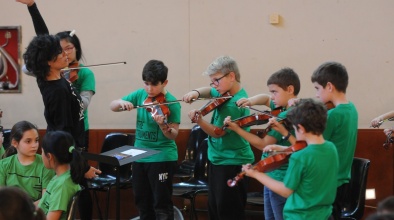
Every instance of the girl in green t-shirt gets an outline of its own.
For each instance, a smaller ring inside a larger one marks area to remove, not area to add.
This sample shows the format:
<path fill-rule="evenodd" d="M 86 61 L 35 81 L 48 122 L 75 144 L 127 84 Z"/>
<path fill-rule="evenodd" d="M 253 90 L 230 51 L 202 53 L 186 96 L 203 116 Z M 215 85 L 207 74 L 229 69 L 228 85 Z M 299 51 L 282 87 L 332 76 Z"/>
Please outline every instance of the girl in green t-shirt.
<path fill-rule="evenodd" d="M 37 127 L 28 121 L 21 121 L 12 126 L 10 137 L 11 145 L 4 154 L 8 156 L 0 161 L 0 186 L 18 186 L 28 193 L 32 200 L 37 204 L 41 198 L 50 180 L 54 175 L 53 171 L 46 169 L 42 160 L 42 156 L 36 153 L 39 147 L 39 136 Z M 16 150 L 16 154 L 9 154 L 10 149 Z"/>
<path fill-rule="evenodd" d="M 84 160 L 79 151 L 74 148 L 75 143 L 73 137 L 68 132 L 60 131 L 54 131 L 52 132 L 48 132 L 44 137 L 42 145 L 42 156 L 45 166 L 49 169 L 54 170 L 56 174 L 49 183 L 46 191 L 38 206 L 42 209 L 47 216 L 47 219 L 55 220 L 67 218 L 68 204 L 77 191 L 81 190 L 81 188 L 78 184 L 84 177 Z"/>

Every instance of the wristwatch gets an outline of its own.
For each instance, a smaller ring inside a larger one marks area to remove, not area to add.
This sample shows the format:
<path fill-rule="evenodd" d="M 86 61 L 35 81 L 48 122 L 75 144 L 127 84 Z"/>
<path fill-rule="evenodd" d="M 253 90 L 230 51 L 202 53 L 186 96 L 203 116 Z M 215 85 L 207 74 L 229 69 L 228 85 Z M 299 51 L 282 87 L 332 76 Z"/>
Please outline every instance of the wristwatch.
<path fill-rule="evenodd" d="M 282 140 L 283 140 L 287 141 L 290 137 L 291 135 L 290 131 L 286 136 L 282 136 Z"/>

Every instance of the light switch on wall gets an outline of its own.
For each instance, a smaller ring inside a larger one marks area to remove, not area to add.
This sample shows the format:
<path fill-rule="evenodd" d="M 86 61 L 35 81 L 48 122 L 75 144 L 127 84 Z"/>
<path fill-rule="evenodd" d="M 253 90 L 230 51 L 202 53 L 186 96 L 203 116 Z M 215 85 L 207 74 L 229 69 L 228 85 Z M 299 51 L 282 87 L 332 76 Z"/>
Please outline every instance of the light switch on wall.
<path fill-rule="evenodd" d="M 269 16 L 269 20 L 270 24 L 279 24 L 279 14 L 272 14 Z"/>

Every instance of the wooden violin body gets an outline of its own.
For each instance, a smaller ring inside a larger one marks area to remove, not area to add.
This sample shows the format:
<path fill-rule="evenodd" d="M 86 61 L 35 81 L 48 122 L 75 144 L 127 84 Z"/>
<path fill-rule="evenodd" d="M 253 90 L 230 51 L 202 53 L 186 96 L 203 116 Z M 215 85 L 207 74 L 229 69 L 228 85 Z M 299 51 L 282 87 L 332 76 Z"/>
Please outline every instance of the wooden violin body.
<path fill-rule="evenodd" d="M 255 125 L 259 125 L 268 123 L 269 119 L 273 117 L 276 117 L 281 111 L 282 113 L 282 108 L 277 108 L 271 111 L 266 111 L 259 113 L 255 113 L 251 115 L 242 117 L 234 120 L 232 120 L 232 122 L 237 123 L 238 126 L 242 128 L 245 127 L 249 127 Z M 225 130 L 228 125 L 223 125 L 221 129 L 217 128 L 214 129 L 215 134 L 219 135 Z"/>
<path fill-rule="evenodd" d="M 292 153 L 293 153 L 300 150 L 305 148 L 308 144 L 304 141 L 297 141 L 295 144 L 289 147 L 285 150 L 279 153 L 277 153 L 262 160 L 261 160 L 252 166 L 252 169 L 254 169 L 260 172 L 269 172 L 278 168 L 287 163 Z M 245 172 L 242 172 L 232 179 L 228 180 L 227 183 L 229 187 L 234 187 L 237 183 L 239 181 L 244 178 Z"/>
<path fill-rule="evenodd" d="M 70 82 L 72 83 L 78 79 L 78 71 L 80 70 L 75 68 L 79 67 L 79 62 L 74 62 L 70 64 L 69 64 L 68 68 L 63 70 L 63 74 L 66 79 Z M 71 69 L 68 69 L 69 68 Z"/>
<path fill-rule="evenodd" d="M 143 105 L 147 105 L 147 107 L 145 107 L 146 110 L 151 113 L 152 117 L 156 115 L 161 115 L 165 117 L 166 119 L 170 114 L 169 108 L 167 105 L 158 105 L 160 104 L 166 102 L 166 101 L 165 97 L 163 93 L 161 93 L 155 97 L 149 97 L 144 101 Z M 152 105 L 156 103 L 159 104 L 157 105 Z"/>
<path fill-rule="evenodd" d="M 215 109 L 222 105 L 226 102 L 232 98 L 232 97 L 229 92 L 228 92 L 221 96 L 228 96 L 228 98 L 214 99 L 209 102 L 201 108 L 198 111 L 195 115 L 192 120 L 192 123 L 196 123 L 201 114 L 202 117 L 206 115 Z"/>

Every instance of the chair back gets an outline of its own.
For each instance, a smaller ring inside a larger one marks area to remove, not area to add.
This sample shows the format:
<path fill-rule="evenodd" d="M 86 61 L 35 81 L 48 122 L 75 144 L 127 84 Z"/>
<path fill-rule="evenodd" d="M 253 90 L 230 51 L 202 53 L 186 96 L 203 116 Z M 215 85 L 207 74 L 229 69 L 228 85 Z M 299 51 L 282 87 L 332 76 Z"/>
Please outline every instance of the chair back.
<path fill-rule="evenodd" d="M 67 210 L 67 220 L 74 220 L 75 218 L 79 196 L 81 192 L 81 190 L 78 190 L 73 196 L 69 202 Z"/>
<path fill-rule="evenodd" d="M 353 160 L 351 174 L 351 178 L 348 184 L 346 191 L 345 199 L 342 204 L 341 213 L 341 217 L 350 217 L 356 219 L 361 219 L 364 213 L 365 199 L 368 172 L 370 163 L 369 159 L 359 158 L 354 157 Z"/>
<path fill-rule="evenodd" d="M 109 151 L 114 149 L 120 147 L 127 145 L 133 146 L 135 138 L 135 134 L 125 133 L 109 133 L 105 138 L 102 147 L 101 153 Z M 104 174 L 116 176 L 116 173 L 115 166 L 103 163 L 99 163 L 99 168 L 102 172 Z M 131 163 L 124 165 L 120 167 L 119 173 L 121 178 L 130 178 L 131 174 Z"/>
<path fill-rule="evenodd" d="M 201 129 L 199 125 L 195 125 L 191 130 L 191 132 L 189 136 L 186 148 L 186 151 L 185 160 L 191 161 L 195 161 L 196 155 L 196 153 L 202 141 L 206 138 L 207 138 L 207 134 Z"/>
<path fill-rule="evenodd" d="M 3 145 L 4 149 L 7 150 L 7 148 L 11 145 L 10 141 L 11 129 L 6 129 L 4 130 L 3 131 L 3 138 L 4 136 Z"/>
<path fill-rule="evenodd" d="M 195 161 L 194 172 L 192 178 L 199 181 L 208 182 L 208 170 L 209 162 L 207 154 L 208 148 L 208 138 L 205 138 L 200 144 L 200 145 L 197 151 Z"/>

